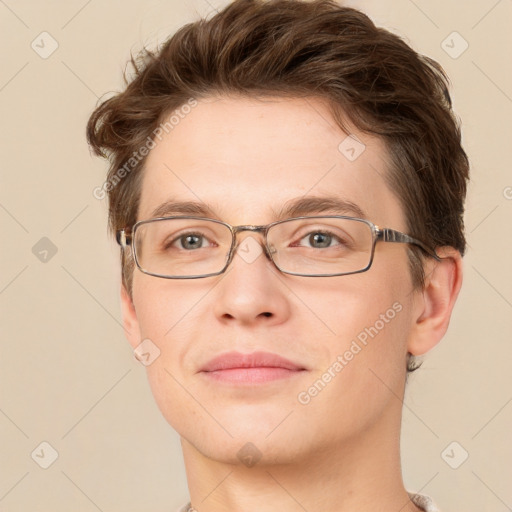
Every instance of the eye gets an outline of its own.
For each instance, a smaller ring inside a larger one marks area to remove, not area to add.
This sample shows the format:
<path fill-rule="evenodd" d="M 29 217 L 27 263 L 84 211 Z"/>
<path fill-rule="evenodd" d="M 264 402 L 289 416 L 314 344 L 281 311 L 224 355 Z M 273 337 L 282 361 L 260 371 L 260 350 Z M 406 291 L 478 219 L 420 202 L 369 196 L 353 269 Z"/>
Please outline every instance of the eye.
<path fill-rule="evenodd" d="M 207 238 L 203 235 L 199 233 L 187 233 L 183 234 L 167 243 L 165 247 L 167 249 L 172 247 L 176 247 L 179 249 L 189 250 L 193 250 L 202 248 L 207 247 L 210 245 Z"/>
<path fill-rule="evenodd" d="M 308 236 L 308 241 L 311 246 L 321 248 L 329 247 L 333 239 L 332 235 L 325 233 L 318 232 L 312 233 Z"/>
<path fill-rule="evenodd" d="M 324 231 L 314 231 L 307 234 L 306 236 L 302 237 L 298 243 L 293 245 L 303 246 L 321 249 L 335 246 L 346 245 L 346 242 L 338 236 L 331 232 L 323 230 Z"/>

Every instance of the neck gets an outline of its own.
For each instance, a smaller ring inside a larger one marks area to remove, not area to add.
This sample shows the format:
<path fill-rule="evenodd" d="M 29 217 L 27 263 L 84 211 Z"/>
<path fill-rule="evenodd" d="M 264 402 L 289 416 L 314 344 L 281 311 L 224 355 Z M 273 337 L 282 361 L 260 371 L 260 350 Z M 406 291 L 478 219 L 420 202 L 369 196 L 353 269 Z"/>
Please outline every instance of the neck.
<path fill-rule="evenodd" d="M 411 502 L 403 485 L 400 464 L 399 441 L 399 424 L 392 425 L 384 432 L 382 425 L 374 425 L 356 438 L 345 440 L 336 446 L 315 447 L 307 455 L 298 455 L 286 463 L 260 462 L 251 467 L 214 460 L 206 457 L 187 441 L 182 439 L 183 451 L 192 507 L 199 512 L 236 512 L 242 510 L 249 512 L 298 512 L 320 510 L 324 512 L 373 512 L 377 510 L 399 510 L 403 512 L 419 512 L 418 508 Z"/>

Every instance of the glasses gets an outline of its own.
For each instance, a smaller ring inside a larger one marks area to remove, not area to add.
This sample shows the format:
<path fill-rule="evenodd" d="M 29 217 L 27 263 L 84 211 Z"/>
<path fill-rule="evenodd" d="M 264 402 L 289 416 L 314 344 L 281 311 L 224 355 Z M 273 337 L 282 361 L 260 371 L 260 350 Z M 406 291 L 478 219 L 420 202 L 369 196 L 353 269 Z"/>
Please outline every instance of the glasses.
<path fill-rule="evenodd" d="M 406 243 L 418 246 L 429 256 L 439 261 L 437 254 L 420 241 L 394 229 L 380 228 L 368 220 L 343 216 L 320 216 L 291 218 L 262 226 L 254 225 L 232 226 L 222 221 L 208 218 L 185 216 L 175 216 L 144 220 L 136 223 L 131 229 L 122 229 L 116 232 L 117 242 L 125 249 L 130 246 L 137 266 L 143 273 L 167 279 L 193 279 L 218 275 L 224 272 L 232 260 L 238 246 L 236 236 L 239 232 L 248 231 L 262 233 L 264 240 L 263 250 L 267 256 L 282 273 L 306 277 L 329 277 L 360 273 L 368 270 L 373 263 L 376 242 Z"/>

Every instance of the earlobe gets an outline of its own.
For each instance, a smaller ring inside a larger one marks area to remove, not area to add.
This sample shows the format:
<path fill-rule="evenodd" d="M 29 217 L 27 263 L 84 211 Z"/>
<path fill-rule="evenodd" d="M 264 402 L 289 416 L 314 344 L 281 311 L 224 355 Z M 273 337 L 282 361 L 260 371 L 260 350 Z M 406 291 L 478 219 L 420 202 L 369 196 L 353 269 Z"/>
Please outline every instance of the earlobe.
<path fill-rule="evenodd" d="M 447 330 L 454 305 L 462 284 L 462 257 L 456 249 L 449 247 L 444 247 L 437 250 L 442 261 L 430 260 L 425 270 L 425 287 L 416 293 L 418 298 L 413 319 L 415 323 L 412 327 L 408 341 L 408 352 L 416 356 L 424 354 L 433 348 L 442 338 Z"/>
<path fill-rule="evenodd" d="M 121 288 L 121 304 L 124 332 L 131 346 L 134 348 L 140 343 L 141 337 L 140 329 L 134 304 L 132 298 L 122 283 Z"/>

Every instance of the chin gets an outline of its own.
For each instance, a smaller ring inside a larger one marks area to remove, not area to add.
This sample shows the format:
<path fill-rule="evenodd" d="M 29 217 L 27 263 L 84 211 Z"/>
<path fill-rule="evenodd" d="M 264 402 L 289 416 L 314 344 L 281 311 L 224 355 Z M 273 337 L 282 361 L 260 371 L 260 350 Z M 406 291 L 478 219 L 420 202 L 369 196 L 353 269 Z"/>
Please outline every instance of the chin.
<path fill-rule="evenodd" d="M 220 463 L 250 468 L 255 466 L 259 467 L 281 465 L 296 463 L 301 458 L 297 450 L 298 446 L 291 437 L 287 436 L 288 441 L 278 438 L 273 439 L 259 433 L 253 436 L 249 430 L 246 436 L 227 438 L 229 436 L 217 436 L 206 438 L 202 435 L 190 432 L 185 434 L 181 437 L 203 456 Z"/>

